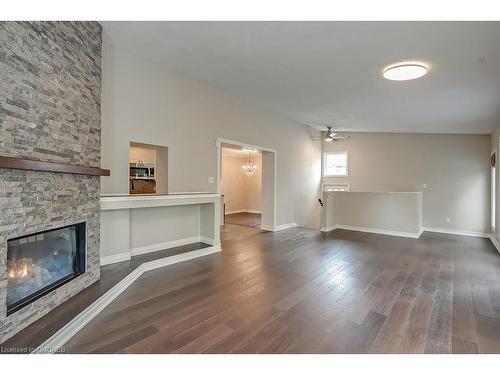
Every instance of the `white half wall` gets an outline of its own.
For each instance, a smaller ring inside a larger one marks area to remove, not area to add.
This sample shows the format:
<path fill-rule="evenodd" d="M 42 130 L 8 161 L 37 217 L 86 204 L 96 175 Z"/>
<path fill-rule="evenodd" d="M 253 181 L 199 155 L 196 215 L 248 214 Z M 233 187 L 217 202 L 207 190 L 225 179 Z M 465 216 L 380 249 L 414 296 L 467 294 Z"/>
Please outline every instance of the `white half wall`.
<path fill-rule="evenodd" d="M 323 211 L 323 230 L 328 231 L 337 228 L 352 229 L 361 228 L 368 231 L 412 237 L 418 238 L 423 230 L 422 219 L 422 192 L 324 192 L 324 199 L 325 207 Z"/>
<path fill-rule="evenodd" d="M 123 196 L 101 197 L 101 220 L 100 252 L 101 264 L 108 264 L 128 259 L 133 256 L 196 242 L 203 242 L 213 246 L 220 246 L 220 196 L 213 194 L 194 194 L 193 195 Z"/>
<path fill-rule="evenodd" d="M 170 72 L 141 58 L 134 56 L 110 46 L 109 42 L 104 37 L 103 54 L 102 124 L 102 168 L 111 169 L 111 176 L 102 178 L 102 193 L 128 194 L 128 150 L 130 141 L 167 146 L 169 151 L 168 172 L 169 192 L 202 191 L 216 193 L 216 184 L 209 183 L 209 177 L 215 177 L 217 165 L 216 140 L 220 137 L 277 150 L 276 174 L 276 225 L 291 223 L 314 228 L 320 228 L 320 211 L 317 201 L 320 183 L 321 141 L 311 139 L 308 127 L 270 112 L 265 109 L 209 85 Z"/>
<path fill-rule="evenodd" d="M 323 177 L 323 183 L 349 183 L 351 191 L 423 191 L 423 226 L 482 233 L 490 233 L 490 177 L 489 162 L 491 143 L 489 135 L 408 134 L 378 133 L 353 133 L 351 139 L 330 143 L 323 142 L 323 151 L 347 150 L 349 156 L 348 177 L 344 178 Z M 450 218 L 450 223 L 446 222 L 446 217 Z M 422 184 L 428 184 L 425 189 Z"/>

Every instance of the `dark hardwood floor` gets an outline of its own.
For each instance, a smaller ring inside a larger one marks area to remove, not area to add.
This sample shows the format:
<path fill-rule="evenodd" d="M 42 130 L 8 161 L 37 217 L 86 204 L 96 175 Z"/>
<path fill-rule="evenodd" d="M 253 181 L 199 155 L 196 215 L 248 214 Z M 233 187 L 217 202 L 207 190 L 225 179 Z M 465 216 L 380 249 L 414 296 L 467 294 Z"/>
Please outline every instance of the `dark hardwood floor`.
<path fill-rule="evenodd" d="M 209 246 L 203 243 L 195 243 L 133 257 L 130 261 L 126 261 L 104 266 L 101 267 L 101 276 L 100 280 L 56 308 L 5 342 L 0 344 L 1 348 L 29 348 L 33 350 L 49 338 L 91 304 L 105 293 L 142 263 L 200 249 Z"/>
<path fill-rule="evenodd" d="M 225 215 L 225 223 L 237 225 L 248 226 L 256 228 L 260 228 L 261 222 L 261 214 L 256 213 L 240 212 L 242 213 L 228 214 Z"/>
<path fill-rule="evenodd" d="M 500 256 L 489 240 L 425 232 L 419 240 L 341 230 L 325 233 L 299 228 L 273 233 L 242 226 L 226 224 L 222 232 L 223 252 L 145 273 L 97 317 L 66 344 L 66 351 L 72 353 L 500 353 Z"/>

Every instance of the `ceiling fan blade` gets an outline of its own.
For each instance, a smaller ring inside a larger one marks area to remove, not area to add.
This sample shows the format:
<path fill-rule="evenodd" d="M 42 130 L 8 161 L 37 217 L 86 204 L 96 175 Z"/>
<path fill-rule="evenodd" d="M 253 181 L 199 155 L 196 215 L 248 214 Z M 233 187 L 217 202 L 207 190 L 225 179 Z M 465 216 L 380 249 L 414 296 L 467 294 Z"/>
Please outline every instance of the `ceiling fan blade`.
<path fill-rule="evenodd" d="M 347 135 L 336 135 L 330 138 L 335 139 L 348 139 L 352 137 L 348 135 Z"/>

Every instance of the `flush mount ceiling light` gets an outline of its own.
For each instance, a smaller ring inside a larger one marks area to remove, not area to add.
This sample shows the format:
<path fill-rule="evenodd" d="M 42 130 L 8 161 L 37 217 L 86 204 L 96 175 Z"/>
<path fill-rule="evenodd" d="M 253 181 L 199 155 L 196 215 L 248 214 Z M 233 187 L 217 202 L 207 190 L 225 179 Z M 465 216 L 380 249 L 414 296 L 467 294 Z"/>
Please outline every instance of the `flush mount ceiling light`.
<path fill-rule="evenodd" d="M 421 77 L 427 74 L 428 70 L 427 66 L 421 63 L 411 62 L 402 62 L 400 63 L 394 64 L 385 68 L 383 72 L 383 77 L 389 80 L 398 81 L 403 81 L 416 79 Z"/>

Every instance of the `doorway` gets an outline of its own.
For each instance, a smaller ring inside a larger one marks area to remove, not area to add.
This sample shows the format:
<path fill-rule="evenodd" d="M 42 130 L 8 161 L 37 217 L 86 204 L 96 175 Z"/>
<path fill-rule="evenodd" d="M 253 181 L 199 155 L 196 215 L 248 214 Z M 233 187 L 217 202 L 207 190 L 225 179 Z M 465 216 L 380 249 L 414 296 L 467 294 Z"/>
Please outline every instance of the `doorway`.
<path fill-rule="evenodd" d="M 245 148 L 223 145 L 222 149 L 221 172 L 221 191 L 224 216 L 224 223 L 260 228 L 261 224 L 261 205 L 262 183 L 262 161 L 261 152 L 255 149 Z"/>
<path fill-rule="evenodd" d="M 271 149 L 220 138 L 217 141 L 217 192 L 222 196 L 221 200 L 222 216 L 221 224 L 233 224 L 254 227 L 269 231 L 275 231 L 276 201 L 275 173 L 276 167 L 276 151 Z"/>

